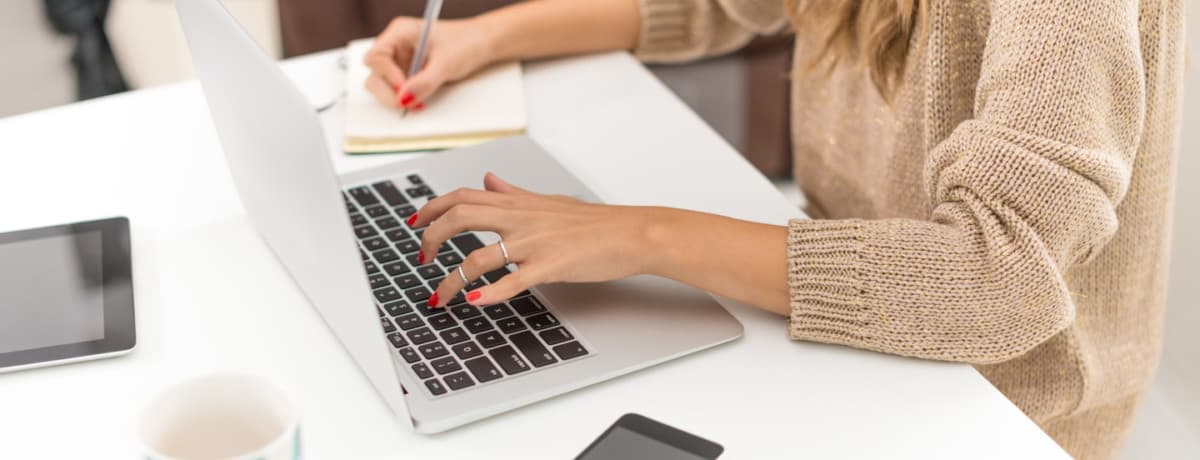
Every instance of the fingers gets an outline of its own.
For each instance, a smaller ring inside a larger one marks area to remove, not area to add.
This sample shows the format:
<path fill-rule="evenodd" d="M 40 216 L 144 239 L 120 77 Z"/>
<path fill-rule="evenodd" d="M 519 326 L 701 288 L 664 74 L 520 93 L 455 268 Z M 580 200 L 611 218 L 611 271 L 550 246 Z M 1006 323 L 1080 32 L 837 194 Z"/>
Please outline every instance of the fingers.
<path fill-rule="evenodd" d="M 418 212 L 409 218 L 409 225 L 416 227 L 424 226 L 438 219 L 445 213 L 457 205 L 469 204 L 508 208 L 513 204 L 509 198 L 490 192 L 464 188 L 460 188 L 450 193 L 438 197 L 426 203 Z"/>
<path fill-rule="evenodd" d="M 502 277 L 493 283 L 467 293 L 467 300 L 471 305 L 480 306 L 495 304 L 507 300 L 540 283 L 545 279 L 539 264 L 528 264 L 520 269 Z M 505 242 L 510 251 L 510 256 L 514 252 L 513 245 Z"/>
<path fill-rule="evenodd" d="M 489 231 L 502 234 L 506 232 L 503 223 L 511 221 L 502 215 L 508 212 L 496 207 L 471 204 L 462 204 L 454 207 L 446 212 L 425 229 L 421 239 L 421 254 L 438 254 L 440 246 L 452 237 L 465 231 L 472 230 Z"/>
<path fill-rule="evenodd" d="M 399 106 L 401 98 L 399 89 L 407 83 L 406 75 L 401 66 L 407 64 L 416 36 L 412 18 L 395 18 L 378 38 L 364 57 L 364 64 L 372 70 L 372 75 L 364 84 L 381 103 L 392 106 Z"/>
<path fill-rule="evenodd" d="M 468 283 L 476 280 L 486 273 L 501 268 L 504 264 L 504 257 L 498 245 L 493 244 L 471 252 L 464 261 L 460 264 L 467 278 Z M 454 268 L 442 279 L 435 292 L 437 302 L 430 305 L 434 307 L 441 307 L 448 303 L 460 293 L 466 286 L 458 273 L 458 269 Z M 477 300 L 480 295 L 467 293 L 467 301 Z"/>
<path fill-rule="evenodd" d="M 407 108 L 421 109 L 424 105 L 424 101 L 428 100 L 446 81 L 446 73 L 440 62 L 433 56 L 429 56 L 421 69 L 401 86 L 400 90 L 402 105 Z"/>
<path fill-rule="evenodd" d="M 502 193 L 508 193 L 529 194 L 533 193 L 519 187 L 513 185 L 502 179 L 494 173 L 489 172 L 485 174 L 484 181 L 484 186 L 485 190 Z"/>
<path fill-rule="evenodd" d="M 365 87 L 379 103 L 388 106 L 398 105 L 394 88 L 387 83 L 382 76 L 373 72 L 364 83 Z"/>

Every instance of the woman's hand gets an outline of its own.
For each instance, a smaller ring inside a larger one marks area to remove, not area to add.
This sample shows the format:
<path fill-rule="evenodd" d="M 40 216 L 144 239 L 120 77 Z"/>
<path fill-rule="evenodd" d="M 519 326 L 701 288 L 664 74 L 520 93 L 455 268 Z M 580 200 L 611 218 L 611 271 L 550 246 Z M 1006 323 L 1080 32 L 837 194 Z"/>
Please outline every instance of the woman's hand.
<path fill-rule="evenodd" d="M 443 84 L 463 79 L 496 60 L 491 30 L 484 22 L 470 19 L 438 21 L 432 28 L 426 51 L 424 64 L 416 75 L 407 76 L 422 28 L 422 19 L 413 17 L 399 17 L 394 19 L 378 37 L 363 61 L 372 71 L 364 85 L 381 104 L 416 110 L 424 109 L 424 102 Z"/>
<path fill-rule="evenodd" d="M 520 268 L 492 283 L 465 293 L 466 302 L 478 306 L 499 303 L 535 285 L 554 282 L 600 282 L 646 273 L 665 277 L 785 315 L 789 310 L 785 227 L 753 223 L 715 215 L 663 207 L 619 206 L 586 203 L 569 197 L 537 194 L 512 185 L 489 173 L 484 177 L 484 190 L 460 189 L 432 200 L 408 220 L 410 227 L 425 227 L 419 258 L 437 254 L 442 243 L 464 231 L 492 231 L 502 236 L 509 261 Z M 505 255 L 498 243 L 471 252 L 461 264 L 468 283 L 505 266 Z M 466 287 L 455 267 L 447 274 L 428 301 L 435 307 L 443 306 Z"/>
<path fill-rule="evenodd" d="M 437 254 L 441 244 L 463 231 L 480 230 L 498 233 L 503 239 L 509 262 L 519 265 L 519 270 L 505 276 L 496 282 L 465 294 L 471 305 L 487 305 L 506 300 L 534 285 L 552 282 L 587 282 L 613 280 L 643 273 L 646 269 L 644 249 L 655 208 L 599 205 L 586 203 L 569 197 L 536 194 L 514 186 L 489 173 L 484 179 L 484 190 L 460 189 L 432 200 L 409 219 L 409 225 L 415 227 L 427 226 L 421 242 L 420 258 L 427 254 Z M 505 256 L 498 243 L 474 251 L 461 263 L 469 282 L 505 266 Z M 454 270 L 445 277 L 429 301 L 431 305 L 442 306 L 466 286 Z"/>

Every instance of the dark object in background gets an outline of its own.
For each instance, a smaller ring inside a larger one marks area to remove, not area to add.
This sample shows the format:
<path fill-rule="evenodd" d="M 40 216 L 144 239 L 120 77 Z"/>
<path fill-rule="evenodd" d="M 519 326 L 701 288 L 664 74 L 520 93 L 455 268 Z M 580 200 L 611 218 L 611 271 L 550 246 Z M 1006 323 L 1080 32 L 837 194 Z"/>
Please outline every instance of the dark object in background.
<path fill-rule="evenodd" d="M 50 22 L 59 33 L 76 37 L 76 45 L 72 57 L 72 63 L 76 72 L 77 100 L 84 100 L 127 91 L 129 88 L 121 73 L 112 51 L 105 29 L 105 21 L 111 0 L 44 0 L 46 14 Z"/>

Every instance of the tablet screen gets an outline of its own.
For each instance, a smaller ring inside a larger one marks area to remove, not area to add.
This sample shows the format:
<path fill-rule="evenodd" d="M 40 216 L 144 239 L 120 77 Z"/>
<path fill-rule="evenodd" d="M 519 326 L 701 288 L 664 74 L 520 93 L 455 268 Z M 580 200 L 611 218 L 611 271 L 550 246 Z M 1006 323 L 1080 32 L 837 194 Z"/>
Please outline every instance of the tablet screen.
<path fill-rule="evenodd" d="M 0 244 L 0 354 L 18 351 L 100 340 L 105 337 L 104 272 L 102 234 L 99 229 L 73 234 L 57 235 Z"/>
<path fill-rule="evenodd" d="M 615 426 L 578 460 L 617 460 L 640 459 L 673 460 L 706 460 L 705 458 L 630 430 L 620 426 Z"/>

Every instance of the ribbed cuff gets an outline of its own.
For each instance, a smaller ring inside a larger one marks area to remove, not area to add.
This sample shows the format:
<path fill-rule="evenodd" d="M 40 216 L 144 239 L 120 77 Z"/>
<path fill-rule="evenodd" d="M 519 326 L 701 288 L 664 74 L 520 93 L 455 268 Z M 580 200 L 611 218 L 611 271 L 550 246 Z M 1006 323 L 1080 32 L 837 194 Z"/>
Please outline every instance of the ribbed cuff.
<path fill-rule="evenodd" d="M 863 282 L 860 273 L 860 252 L 863 246 L 863 226 L 860 220 L 794 220 L 789 223 L 788 249 L 790 301 L 789 336 L 794 339 L 852 345 L 860 344 L 869 341 L 869 316 L 862 302 Z"/>
<path fill-rule="evenodd" d="M 680 52 L 688 48 L 690 42 L 689 3 L 682 0 L 640 0 L 641 26 L 637 45 L 634 51 L 635 56 L 642 60 L 655 61 L 675 59 Z"/>

